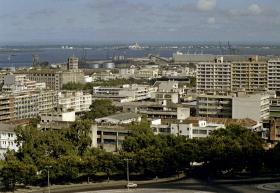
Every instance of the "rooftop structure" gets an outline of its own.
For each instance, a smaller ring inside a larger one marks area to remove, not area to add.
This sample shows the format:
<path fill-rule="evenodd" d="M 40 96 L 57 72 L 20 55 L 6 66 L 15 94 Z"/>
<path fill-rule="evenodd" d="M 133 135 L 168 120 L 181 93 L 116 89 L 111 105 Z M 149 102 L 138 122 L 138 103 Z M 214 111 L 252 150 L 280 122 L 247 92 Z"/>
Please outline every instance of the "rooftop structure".
<path fill-rule="evenodd" d="M 128 113 L 121 113 L 108 116 L 100 118 L 95 119 L 96 122 L 98 123 L 102 123 L 119 124 L 128 124 L 134 122 L 140 122 L 141 120 L 141 115 L 135 113 L 131 113 L 132 112 Z"/>

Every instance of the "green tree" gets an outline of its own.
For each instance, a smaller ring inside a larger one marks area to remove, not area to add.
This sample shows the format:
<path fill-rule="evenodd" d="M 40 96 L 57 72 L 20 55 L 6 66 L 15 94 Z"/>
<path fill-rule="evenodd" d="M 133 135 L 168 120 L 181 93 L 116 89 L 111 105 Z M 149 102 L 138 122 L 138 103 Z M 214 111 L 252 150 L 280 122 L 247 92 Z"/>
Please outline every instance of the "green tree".
<path fill-rule="evenodd" d="M 151 130 L 147 121 L 143 121 L 142 123 L 133 125 L 131 127 L 132 132 L 130 136 L 126 137 L 125 141 L 123 143 L 123 151 L 125 151 L 120 153 L 125 157 L 128 157 L 132 159 L 132 169 L 136 172 L 144 174 L 149 176 L 164 175 L 174 174 L 177 170 L 182 170 L 189 166 L 189 164 L 192 159 L 192 146 L 186 141 L 185 137 L 172 135 L 155 135 L 152 130 Z"/>
<path fill-rule="evenodd" d="M 255 133 L 246 128 L 244 128 L 238 125 L 231 125 L 225 129 L 221 129 L 214 131 L 210 137 L 204 139 L 194 140 L 194 141 L 199 149 L 196 157 L 196 161 L 205 163 L 206 168 L 215 173 L 216 172 L 226 171 L 232 173 L 241 171 L 245 169 L 251 172 L 256 172 L 262 169 L 263 157 L 264 152 L 262 139 Z"/>
<path fill-rule="evenodd" d="M 103 99 L 99 100 L 97 100 L 93 101 L 92 105 L 90 107 L 90 112 L 86 113 L 86 118 L 94 120 L 96 118 L 105 117 L 103 116 L 108 116 L 108 115 L 116 113 L 118 109 L 117 107 L 113 105 L 111 100 Z"/>
<path fill-rule="evenodd" d="M 90 135 L 91 129 L 90 131 L 92 122 L 89 120 L 76 120 L 66 132 L 66 138 L 69 142 L 73 144 L 78 153 L 78 155 L 83 155 L 85 151 L 86 153 L 88 146 L 89 148 L 92 142 Z"/>
<path fill-rule="evenodd" d="M 15 157 L 14 152 L 9 152 L 6 154 L 5 161 L 1 169 L 1 176 L 3 179 L 3 183 L 6 189 L 10 190 L 14 190 L 15 188 L 15 184 L 18 183 L 22 183 L 28 185 L 28 184 L 32 184 L 36 178 L 36 174 L 37 170 L 36 166 L 25 162 L 24 161 L 20 161 Z"/>

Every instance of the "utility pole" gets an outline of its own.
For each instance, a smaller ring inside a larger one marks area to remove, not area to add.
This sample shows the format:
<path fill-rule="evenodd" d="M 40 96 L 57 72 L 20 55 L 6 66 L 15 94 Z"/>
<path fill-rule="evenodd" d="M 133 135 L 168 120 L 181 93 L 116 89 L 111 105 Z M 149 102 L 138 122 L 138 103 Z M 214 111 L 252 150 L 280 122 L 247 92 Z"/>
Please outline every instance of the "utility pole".
<path fill-rule="evenodd" d="M 127 170 L 126 168 L 127 172 L 127 187 L 129 191 L 129 185 L 128 187 L 129 181 L 129 161 L 132 159 L 125 158 L 127 159 L 123 159 L 126 160 L 126 164 Z"/>
<path fill-rule="evenodd" d="M 48 181 L 48 192 L 50 193 L 50 186 L 49 173 L 49 168 L 47 169 Z"/>
<path fill-rule="evenodd" d="M 52 166 L 46 166 L 47 170 L 47 179 L 48 189 L 48 193 L 50 193 L 50 184 L 49 171 Z"/>

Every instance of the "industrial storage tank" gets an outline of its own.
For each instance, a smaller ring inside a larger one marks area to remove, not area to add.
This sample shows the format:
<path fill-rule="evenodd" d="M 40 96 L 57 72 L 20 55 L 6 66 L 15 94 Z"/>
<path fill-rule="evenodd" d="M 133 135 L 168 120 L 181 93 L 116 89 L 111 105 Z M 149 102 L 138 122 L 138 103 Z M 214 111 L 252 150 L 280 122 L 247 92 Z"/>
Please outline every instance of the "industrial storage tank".
<path fill-rule="evenodd" d="M 113 63 L 104 63 L 103 66 L 103 68 L 110 69 L 111 69 L 115 68 L 115 64 Z"/>
<path fill-rule="evenodd" d="M 97 63 L 93 63 L 95 64 L 89 64 L 89 68 L 93 69 L 97 69 L 101 68 L 101 65 Z"/>

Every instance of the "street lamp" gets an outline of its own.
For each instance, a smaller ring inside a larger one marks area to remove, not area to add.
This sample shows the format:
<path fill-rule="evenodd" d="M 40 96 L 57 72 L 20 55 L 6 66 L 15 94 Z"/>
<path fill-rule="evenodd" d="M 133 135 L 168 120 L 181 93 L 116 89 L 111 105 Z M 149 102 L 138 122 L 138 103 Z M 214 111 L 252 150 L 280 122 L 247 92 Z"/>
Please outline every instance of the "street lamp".
<path fill-rule="evenodd" d="M 127 169 L 127 187 L 129 190 L 129 161 L 132 159 L 125 158 L 127 159 L 123 159 L 126 160 L 126 164 L 127 168 L 126 171 Z"/>

